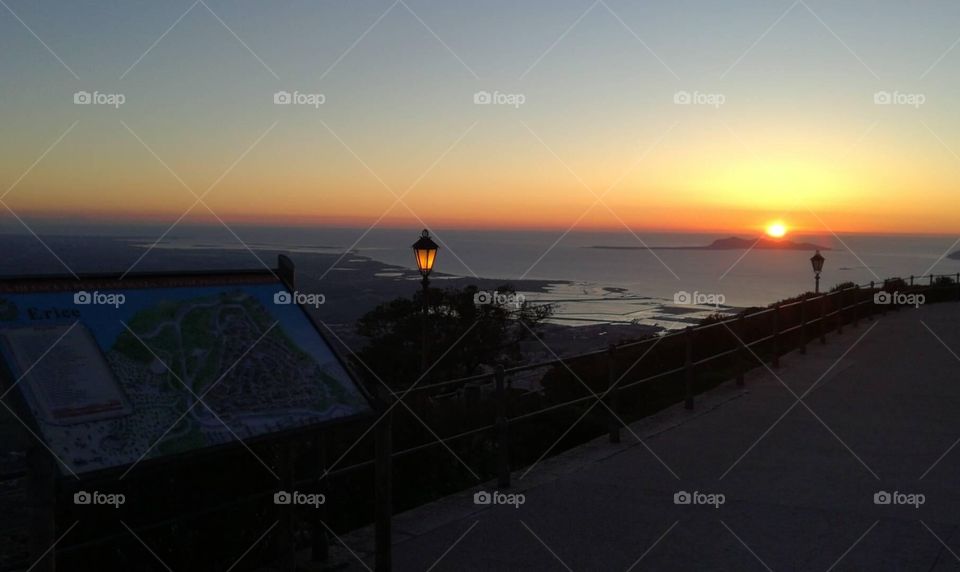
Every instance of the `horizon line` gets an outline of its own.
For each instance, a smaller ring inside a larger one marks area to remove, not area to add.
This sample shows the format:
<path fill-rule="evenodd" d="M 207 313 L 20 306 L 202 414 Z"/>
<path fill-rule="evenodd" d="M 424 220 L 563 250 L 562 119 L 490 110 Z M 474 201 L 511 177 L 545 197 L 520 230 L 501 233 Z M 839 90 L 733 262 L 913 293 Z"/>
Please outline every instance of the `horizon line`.
<path fill-rule="evenodd" d="M 622 226 L 612 227 L 588 227 L 571 229 L 558 226 L 457 225 L 448 223 L 428 226 L 431 231 L 478 232 L 513 232 L 552 233 L 561 232 L 573 234 L 580 233 L 619 234 L 644 233 L 704 235 L 726 235 L 737 237 L 766 236 L 762 229 L 752 228 L 710 228 L 706 229 L 639 227 L 629 229 Z M 372 228 L 368 225 L 339 222 L 316 223 L 271 221 L 267 222 L 241 221 L 225 222 L 229 227 L 277 230 L 281 229 L 300 230 L 365 230 L 418 231 L 424 227 L 419 223 L 390 223 L 377 225 Z M 170 225 L 169 221 L 151 220 L 122 220 L 76 219 L 68 221 L 57 218 L 37 217 L 28 219 L 32 224 L 58 228 L 63 230 L 88 228 L 121 229 L 133 227 L 165 227 Z M 848 235 L 865 236 L 959 236 L 960 232 L 908 230 L 837 230 L 802 228 L 791 228 L 788 236 Z M 216 229 L 225 226 L 217 221 L 185 221 L 178 224 L 175 228 Z M 22 229 L 11 232 L 0 230 L 0 235 L 30 235 L 33 231 L 18 224 Z"/>

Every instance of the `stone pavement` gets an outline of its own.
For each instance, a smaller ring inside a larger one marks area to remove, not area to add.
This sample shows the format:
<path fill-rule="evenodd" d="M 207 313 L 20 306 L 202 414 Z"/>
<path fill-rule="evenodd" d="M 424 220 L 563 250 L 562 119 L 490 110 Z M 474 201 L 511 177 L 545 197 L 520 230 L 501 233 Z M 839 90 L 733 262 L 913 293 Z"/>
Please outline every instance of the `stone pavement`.
<path fill-rule="evenodd" d="M 395 517 L 394 571 L 480 571 L 543 570 L 607 571 L 646 570 L 960 570 L 960 445 L 960 391 L 960 304 L 940 304 L 918 309 L 906 308 L 828 336 L 828 345 L 812 344 L 806 357 L 794 352 L 783 357 L 780 370 L 756 369 L 748 375 L 744 389 L 730 382 L 698 398 L 695 412 L 675 407 L 623 429 L 623 444 L 611 446 L 603 438 L 571 450 L 513 474 L 514 487 L 504 492 L 524 494 L 522 506 L 475 505 L 472 496 L 488 484 L 413 510 Z M 342 541 L 364 557 L 371 546 L 369 529 L 343 536 Z M 724 500 L 719 506 L 675 503 L 675 495 L 683 490 L 703 502 Z M 891 494 L 892 504 L 877 504 L 874 497 L 883 490 Z"/>

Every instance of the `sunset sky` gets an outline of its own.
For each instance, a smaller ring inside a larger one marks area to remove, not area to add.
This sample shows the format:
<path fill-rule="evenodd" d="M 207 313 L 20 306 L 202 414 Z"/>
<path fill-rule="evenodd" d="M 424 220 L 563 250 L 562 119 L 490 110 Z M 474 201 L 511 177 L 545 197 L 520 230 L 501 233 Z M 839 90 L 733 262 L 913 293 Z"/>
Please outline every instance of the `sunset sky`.
<path fill-rule="evenodd" d="M 184 221 L 211 220 L 211 210 L 225 221 L 365 226 L 416 224 L 479 228 L 761 230 L 775 218 L 800 231 L 957 233 L 960 214 L 957 183 L 960 178 L 960 27 L 960 3 L 860 0 L 627 2 L 623 0 L 362 1 L 50 2 L 10 0 L 0 10 L 0 112 L 0 192 L 3 202 L 20 217 L 175 222 L 206 192 Z M 324 94 L 323 105 L 275 105 L 277 91 Z M 122 106 L 76 105 L 74 93 L 123 94 Z M 475 104 L 475 94 L 482 91 L 521 97 L 523 105 Z"/>

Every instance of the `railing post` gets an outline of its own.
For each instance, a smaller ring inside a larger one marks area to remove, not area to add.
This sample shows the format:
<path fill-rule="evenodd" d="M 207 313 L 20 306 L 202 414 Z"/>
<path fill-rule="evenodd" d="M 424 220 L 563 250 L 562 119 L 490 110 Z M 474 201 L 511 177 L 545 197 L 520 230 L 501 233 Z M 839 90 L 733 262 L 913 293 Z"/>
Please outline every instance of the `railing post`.
<path fill-rule="evenodd" d="M 881 315 L 885 317 L 887 309 L 887 304 L 880 304 L 880 307 Z M 887 280 L 885 279 L 882 286 L 881 287 L 881 291 L 885 292 L 886 290 L 885 291 L 887 284 Z"/>
<path fill-rule="evenodd" d="M 311 546 L 311 562 L 327 562 L 329 555 L 329 540 L 324 523 L 328 521 L 329 517 L 327 504 L 323 504 L 317 510 L 312 523 Z M 327 456 L 329 432 L 321 431 L 315 434 L 315 459 L 321 475 L 326 473 L 328 462 Z M 329 498 L 329 479 L 321 478 L 316 481 L 318 490 L 325 498 Z"/>
<path fill-rule="evenodd" d="M 868 305 L 867 316 L 868 321 L 873 321 L 873 316 L 875 309 L 871 299 L 869 297 L 867 301 Z M 875 282 L 871 280 L 870 285 L 870 297 L 876 296 L 874 291 L 875 287 Z"/>
<path fill-rule="evenodd" d="M 932 287 L 934 283 L 934 274 L 930 274 L 929 277 L 929 286 L 931 286 Z"/>
<path fill-rule="evenodd" d="M 806 354 L 807 338 L 806 325 L 806 317 L 807 295 L 805 292 L 802 296 L 800 304 L 800 345 L 799 352 L 802 356 Z"/>
<path fill-rule="evenodd" d="M 853 328 L 859 328 L 860 300 L 860 288 L 858 284 L 852 288 L 853 298 L 853 303 L 851 307 L 853 315 Z"/>
<path fill-rule="evenodd" d="M 910 280 L 909 284 L 911 287 L 914 286 L 914 275 L 910 275 L 909 280 Z"/>
<path fill-rule="evenodd" d="M 285 572 L 296 572 L 296 521 L 295 508 L 293 504 L 280 507 L 280 525 L 278 529 L 277 545 L 279 561 L 279 569 Z M 281 443 L 278 450 L 280 482 L 282 488 L 290 494 L 294 491 L 294 443 Z"/>
<path fill-rule="evenodd" d="M 179 472 L 171 471 L 164 484 L 171 492 L 169 509 L 179 512 L 188 512 L 188 500 L 185 496 L 184 492 L 187 488 L 184 484 L 185 479 L 180 476 Z M 182 564 L 189 563 L 192 557 L 192 539 L 182 534 L 178 534 L 172 542 L 171 551 L 174 556 L 174 561 Z M 282 548 L 286 538 L 292 538 L 292 533 L 285 533 L 283 523 L 285 524 L 286 514 L 282 509 L 277 516 L 277 532 L 276 541 L 278 545 L 277 558 L 277 566 L 283 566 L 285 552 Z M 278 445 L 271 448 L 276 465 L 278 477 L 285 478 L 285 463 Z M 285 489 L 289 490 L 283 480 L 278 483 Z M 291 508 L 282 506 L 277 509 Z"/>
<path fill-rule="evenodd" d="M 621 442 L 620 427 L 621 426 L 616 415 L 618 400 L 618 389 L 615 387 L 618 380 L 618 373 L 616 365 L 616 346 L 612 344 L 608 345 L 607 360 L 607 365 L 608 375 L 606 395 L 605 398 L 608 410 L 608 423 L 609 443 L 616 444 Z"/>
<path fill-rule="evenodd" d="M 392 432 L 392 404 L 384 390 L 379 403 L 380 408 L 383 412 L 376 426 L 375 438 L 375 572 L 390 572 L 392 568 Z"/>
<path fill-rule="evenodd" d="M 825 323 L 826 319 L 826 294 L 820 294 L 820 309 L 819 326 L 820 340 L 821 344 L 826 344 L 826 336 L 825 338 L 826 327 Z"/>
<path fill-rule="evenodd" d="M 506 404 L 505 373 L 502 365 L 497 365 L 495 372 L 495 386 L 496 418 L 495 423 L 497 439 L 497 458 L 498 488 L 502 489 L 510 487 L 509 438 L 508 424 L 506 416 Z"/>
<path fill-rule="evenodd" d="M 685 408 L 691 411 L 694 407 L 693 385 L 694 377 L 693 352 L 693 332 L 692 328 L 688 326 L 685 331 Z"/>
<path fill-rule="evenodd" d="M 36 446 L 29 449 L 26 456 L 27 468 L 26 488 L 28 493 L 27 500 L 29 508 L 28 543 L 29 557 L 34 563 L 30 569 L 40 572 L 54 572 L 57 568 L 57 551 L 51 548 L 57 543 L 56 516 L 56 477 L 58 470 L 53 464 L 53 460 L 43 448 Z"/>
<path fill-rule="evenodd" d="M 843 294 L 845 289 L 841 287 L 836 293 L 837 295 L 837 306 L 836 313 L 837 333 L 842 335 L 843 331 L 843 322 L 844 298 Z"/>
<path fill-rule="evenodd" d="M 738 355 L 741 363 L 737 369 L 737 373 L 736 384 L 739 386 L 744 386 L 745 380 L 745 375 L 747 359 L 747 353 L 744 338 L 746 333 L 744 315 L 742 311 L 738 316 L 737 321 L 737 332 L 736 337 L 739 345 L 738 350 Z"/>
<path fill-rule="evenodd" d="M 772 318 L 773 326 L 773 337 L 772 342 L 773 348 L 772 367 L 776 369 L 780 367 L 780 342 L 779 338 L 780 332 L 780 302 L 776 302 L 774 305 Z"/>

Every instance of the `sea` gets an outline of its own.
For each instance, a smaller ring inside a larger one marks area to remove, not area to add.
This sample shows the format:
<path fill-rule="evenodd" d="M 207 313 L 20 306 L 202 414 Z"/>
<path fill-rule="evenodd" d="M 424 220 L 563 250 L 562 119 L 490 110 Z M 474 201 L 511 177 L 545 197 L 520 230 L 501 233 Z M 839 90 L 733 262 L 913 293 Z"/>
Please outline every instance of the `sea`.
<path fill-rule="evenodd" d="M 757 234 L 703 233 L 548 231 L 433 229 L 432 236 L 440 246 L 433 277 L 435 285 L 450 277 L 485 278 L 512 284 L 529 300 L 553 303 L 557 320 L 570 325 L 606 323 L 650 323 L 666 309 L 692 305 L 703 314 L 752 306 L 762 306 L 815 289 L 810 250 L 710 250 L 662 248 L 705 246 L 722 237 L 756 238 Z M 18 256 L 4 256 L 0 262 L 0 275 L 65 273 L 64 266 L 86 268 L 84 257 L 97 258 L 105 240 L 144 256 L 138 269 L 149 270 L 151 257 L 162 251 L 169 263 L 170 256 L 200 251 L 247 252 L 249 268 L 262 268 L 257 252 L 287 251 L 295 259 L 312 254 L 326 255 L 325 260 L 369 259 L 382 264 L 383 277 L 417 278 L 411 246 L 421 232 L 416 228 L 372 228 L 286 227 L 251 225 L 185 225 L 174 227 L 142 225 L 88 225 L 36 224 L 30 230 L 0 235 L 0 246 L 5 253 L 15 244 Z M 825 260 L 821 282 L 822 290 L 844 282 L 867 284 L 893 277 L 925 281 L 930 274 L 960 274 L 960 261 L 947 256 L 960 249 L 960 236 L 844 234 L 822 233 L 789 234 L 786 240 L 822 246 Z M 313 276 L 329 280 L 350 280 L 349 274 L 332 271 L 329 263 L 309 269 Z M 89 249 L 70 249 L 71 259 L 56 250 L 61 243 L 80 244 L 91 240 Z M 125 272 L 129 259 L 112 268 L 102 260 L 95 267 L 99 271 Z M 547 281 L 548 287 L 524 289 L 525 280 Z"/>

